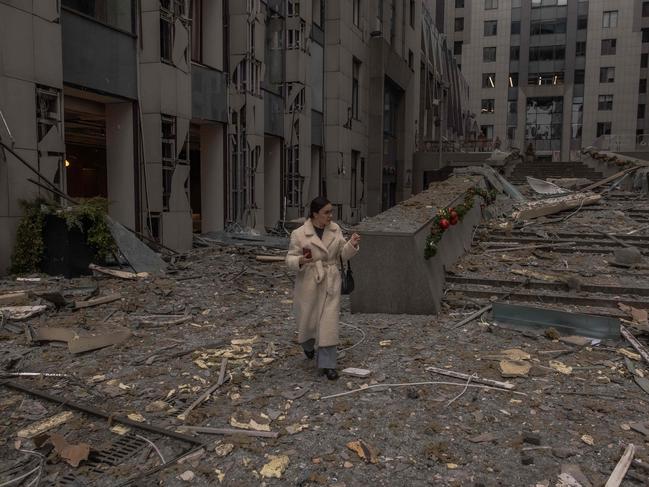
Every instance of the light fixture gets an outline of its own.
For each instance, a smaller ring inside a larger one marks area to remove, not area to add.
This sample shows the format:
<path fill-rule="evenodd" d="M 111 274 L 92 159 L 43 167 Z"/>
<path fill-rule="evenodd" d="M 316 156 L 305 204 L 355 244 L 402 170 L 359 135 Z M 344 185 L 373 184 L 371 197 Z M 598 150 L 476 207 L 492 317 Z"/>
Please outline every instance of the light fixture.
<path fill-rule="evenodd" d="M 494 81 L 493 80 L 491 76 L 489 76 L 489 81 L 492 88 L 495 87 Z"/>
<path fill-rule="evenodd" d="M 557 77 L 556 73 L 554 76 L 553 83 L 555 86 L 557 83 L 558 75 Z"/>
<path fill-rule="evenodd" d="M 69 167 L 70 165 L 70 163 L 68 159 L 65 159 L 65 167 Z"/>
<path fill-rule="evenodd" d="M 509 76 L 509 83 L 510 87 L 511 87 L 515 86 L 513 84 L 513 80 L 511 76 Z"/>
<path fill-rule="evenodd" d="M 542 78 L 539 74 L 538 81 L 538 82 L 539 87 L 542 83 Z"/>

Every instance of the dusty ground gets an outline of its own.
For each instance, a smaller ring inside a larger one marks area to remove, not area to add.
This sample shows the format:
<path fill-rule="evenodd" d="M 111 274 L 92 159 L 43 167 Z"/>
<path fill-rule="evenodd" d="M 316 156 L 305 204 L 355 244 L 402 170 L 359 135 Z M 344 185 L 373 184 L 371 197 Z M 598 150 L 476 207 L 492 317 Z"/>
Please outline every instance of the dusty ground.
<path fill-rule="evenodd" d="M 119 291 L 122 300 L 82 310 L 52 309 L 26 323 L 33 328 L 66 327 L 81 333 L 108 333 L 126 327 L 134 334 L 120 345 L 76 355 L 58 343 L 27 344 L 21 324 L 0 330 L 0 359 L 5 370 L 65 373 L 69 378 L 11 378 L 16 382 L 118 415 L 139 414 L 148 423 L 174 430 L 183 424 L 222 427 L 254 421 L 279 434 L 278 439 L 235 436 L 196 435 L 205 445 L 203 454 L 137 481 L 132 485 L 264 485 L 337 486 L 396 485 L 515 486 L 558 485 L 561 471 L 571 471 L 582 485 L 603 485 L 629 443 L 637 447 L 635 458 L 649 465 L 648 439 L 629 425 L 647 421 L 649 397 L 634 381 L 618 348 L 634 351 L 626 342 L 604 342 L 596 346 L 573 346 L 545 337 L 493 327 L 488 316 L 458 329 L 452 327 L 485 301 L 452 299 L 441 316 L 351 315 L 344 301 L 340 368 L 359 367 L 373 371 L 368 379 L 341 376 L 335 383 L 320 377 L 296 345 L 291 308 L 292 279 L 282 263 L 262 264 L 253 259 L 261 251 L 218 246 L 194 250 L 176 265 L 177 272 L 164 278 L 129 281 L 100 277 L 66 280 L 47 278 L 35 283 L 0 281 L 2 293 L 20 289 L 61 291 L 98 285 L 100 296 Z M 39 459 L 16 449 L 34 450 L 33 440 L 16 438 L 18 430 L 70 408 L 3 387 L 0 402 L 0 484 L 38 467 Z M 116 466 L 70 467 L 47 444 L 40 450 L 47 456 L 40 485 L 82 485 L 115 486 L 160 464 L 159 456 L 146 444 Z M 71 444 L 86 442 L 93 451 L 108 449 L 120 436 L 110 431 L 106 420 L 75 412 L 75 416 L 56 429 Z M 464 388 L 465 382 L 425 371 L 429 365 L 516 384 L 514 391 Z M 529 353 L 532 367 L 527 377 L 502 379 L 497 354 L 513 347 Z M 484 275 L 490 269 L 505 275 L 513 263 L 482 255 L 478 246 L 454 270 L 461 273 L 471 266 Z M 183 422 L 176 417 L 218 377 L 222 357 L 228 356 L 228 381 Z M 190 449 L 192 445 L 143 430 L 130 431 L 153 441 L 167 461 Z M 142 320 L 142 315 L 191 314 L 190 322 L 160 327 Z M 360 438 L 377 452 L 378 463 L 366 463 L 345 444 Z M 271 455 L 289 458 L 280 479 L 260 476 Z M 621 485 L 649 485 L 646 468 L 634 464 Z M 456 386 L 429 384 L 378 387 L 332 399 L 325 397 L 369 385 L 435 382 L 455 382 Z M 630 284 L 646 280 L 646 275 L 615 269 L 606 283 L 620 275 Z M 543 260 L 530 254 L 543 269 L 562 264 L 565 253 Z M 582 258 L 584 270 L 595 263 L 591 256 L 570 256 L 568 268 Z M 573 368 L 568 376 L 550 367 L 551 359 Z M 573 231 L 585 212 L 566 221 Z M 649 368 L 639 360 L 633 360 L 642 375 Z M 181 480 L 181 473 L 193 480 Z"/>

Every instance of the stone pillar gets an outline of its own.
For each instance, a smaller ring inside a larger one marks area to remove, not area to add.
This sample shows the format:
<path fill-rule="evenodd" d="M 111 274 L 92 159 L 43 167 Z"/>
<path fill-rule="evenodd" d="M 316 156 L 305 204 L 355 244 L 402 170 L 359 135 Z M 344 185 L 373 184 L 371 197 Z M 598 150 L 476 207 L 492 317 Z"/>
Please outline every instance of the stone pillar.
<path fill-rule="evenodd" d="M 277 137 L 270 137 L 266 136 L 264 143 L 264 161 L 265 165 L 264 180 L 264 220 L 267 226 L 272 227 L 283 217 L 280 213 L 281 191 L 282 182 L 280 178 L 281 170 L 281 155 L 282 147 L 281 140 Z"/>
<path fill-rule="evenodd" d="M 135 178 L 135 160 L 133 106 L 131 102 L 106 104 L 106 146 L 107 180 L 109 207 L 109 215 L 128 228 L 135 229 L 136 219 L 135 197 L 136 193 Z"/>
<path fill-rule="evenodd" d="M 200 128 L 201 172 L 200 178 L 201 184 L 201 207 L 202 233 L 221 230 L 224 226 L 224 194 L 225 190 L 224 179 L 224 153 L 223 146 L 224 142 L 223 131 L 223 126 L 219 124 L 203 124 Z"/>

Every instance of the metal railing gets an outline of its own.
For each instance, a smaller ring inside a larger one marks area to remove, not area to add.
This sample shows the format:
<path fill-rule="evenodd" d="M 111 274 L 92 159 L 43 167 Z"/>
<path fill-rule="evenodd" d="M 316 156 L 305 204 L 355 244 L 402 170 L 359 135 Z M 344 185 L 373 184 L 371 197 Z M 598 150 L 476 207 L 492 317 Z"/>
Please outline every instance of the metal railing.
<path fill-rule="evenodd" d="M 639 152 L 649 151 L 649 134 L 634 135 L 632 134 L 607 134 L 599 137 L 594 141 L 593 146 L 600 150 L 616 152 L 623 151 L 641 151 Z"/>

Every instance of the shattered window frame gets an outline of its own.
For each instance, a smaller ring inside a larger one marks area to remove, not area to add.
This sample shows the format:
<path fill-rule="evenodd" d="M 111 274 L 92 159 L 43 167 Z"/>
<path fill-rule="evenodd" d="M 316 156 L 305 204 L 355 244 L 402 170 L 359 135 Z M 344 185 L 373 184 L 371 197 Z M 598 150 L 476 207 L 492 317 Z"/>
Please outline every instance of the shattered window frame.
<path fill-rule="evenodd" d="M 169 203 L 172 191 L 172 186 L 173 174 L 175 170 L 177 161 L 176 154 L 176 138 L 177 134 L 176 127 L 177 122 L 176 117 L 162 114 L 161 118 L 162 172 L 162 185 L 163 211 L 169 211 Z"/>
<path fill-rule="evenodd" d="M 175 35 L 175 30 L 172 12 L 165 9 L 161 8 L 160 15 L 160 57 L 162 62 L 169 64 L 173 64 L 173 47 Z"/>
<path fill-rule="evenodd" d="M 603 95 L 598 95 L 598 110 L 601 111 L 609 111 L 613 110 L 613 102 L 614 96 L 611 94 L 605 94 Z"/>

